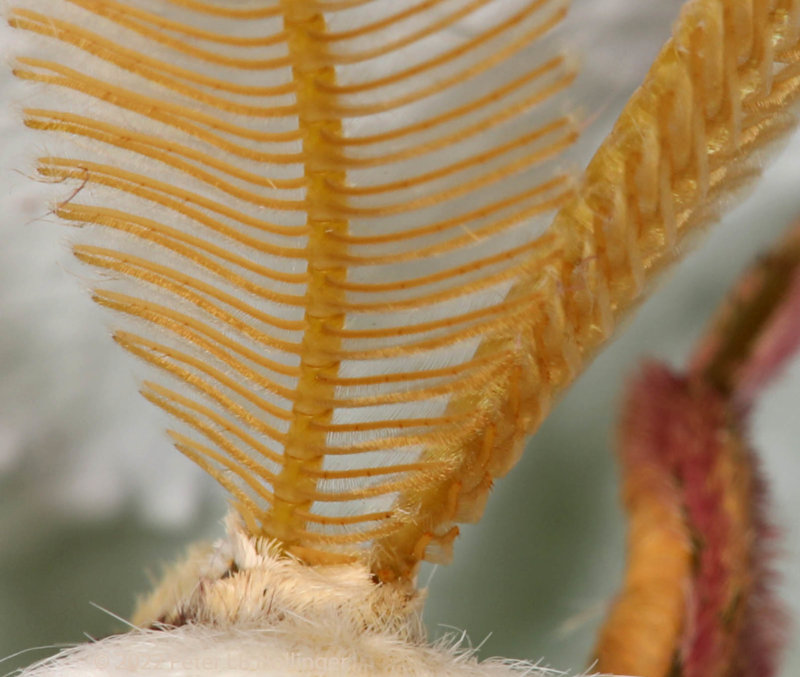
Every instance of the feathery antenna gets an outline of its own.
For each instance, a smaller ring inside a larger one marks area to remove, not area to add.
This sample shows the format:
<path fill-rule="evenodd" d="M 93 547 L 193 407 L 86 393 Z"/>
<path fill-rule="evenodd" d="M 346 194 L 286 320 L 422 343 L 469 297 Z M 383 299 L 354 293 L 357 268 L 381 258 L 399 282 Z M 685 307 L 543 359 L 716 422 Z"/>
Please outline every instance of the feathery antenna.
<path fill-rule="evenodd" d="M 54 152 L 40 161 L 43 176 L 84 186 L 56 210 L 63 219 L 82 225 L 74 253 L 105 276 L 94 298 L 120 313 L 116 341 L 168 377 L 164 383 L 146 380 L 143 393 L 179 421 L 174 444 L 227 487 L 251 534 L 278 539 L 285 550 L 312 564 L 366 560 L 382 580 L 412 577 L 419 559 L 446 560 L 459 522 L 478 520 L 493 479 L 507 471 L 559 392 L 572 380 L 687 237 L 714 218 L 725 196 L 757 174 L 757 154 L 795 124 L 788 107 L 796 98 L 800 3 L 793 0 L 691 0 L 683 11 L 675 33 L 590 165 L 577 193 L 559 161 L 576 137 L 576 124 L 559 106 L 575 71 L 552 43 L 567 6 L 554 0 L 465 0 L 456 7 L 434 0 L 403 6 L 377 0 L 208 1 L 31 0 L 9 11 L 10 23 L 38 37 L 36 51 L 18 60 L 16 75 L 44 85 L 41 102 L 26 111 L 27 125 L 50 132 Z"/>

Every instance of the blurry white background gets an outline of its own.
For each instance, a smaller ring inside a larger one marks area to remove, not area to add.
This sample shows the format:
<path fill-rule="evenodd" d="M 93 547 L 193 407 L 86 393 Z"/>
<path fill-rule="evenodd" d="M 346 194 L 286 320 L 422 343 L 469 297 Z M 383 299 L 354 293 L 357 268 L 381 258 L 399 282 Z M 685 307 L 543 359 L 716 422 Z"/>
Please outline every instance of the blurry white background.
<path fill-rule="evenodd" d="M 225 498 L 215 484 L 173 449 L 163 434 L 164 418 L 138 396 L 131 360 L 110 341 L 102 313 L 94 307 L 68 253 L 62 228 L 48 215 L 43 188 L 24 176 L 38 150 L 37 138 L 19 129 L 17 112 L 25 103 L 5 64 L 0 64 L 0 658 L 36 646 L 75 641 L 123 629 L 120 623 L 90 605 L 90 601 L 125 617 L 162 563 L 175 558 L 190 540 L 219 534 Z M 455 629 L 466 631 L 474 645 L 484 642 L 481 654 L 540 659 L 560 669 L 583 670 L 597 627 L 620 581 L 624 555 L 624 521 L 618 507 L 616 470 L 612 450 L 621 388 L 644 357 L 658 357 L 679 367 L 726 290 L 751 259 L 800 214 L 800 136 L 795 138 L 754 191 L 670 277 L 571 390 L 533 440 L 519 467 L 497 485 L 482 523 L 463 528 L 452 565 L 421 572 L 423 584 L 433 572 L 426 618 L 433 636 Z M 582 56 L 583 70 L 574 98 L 593 122 L 582 145 L 585 163 L 665 40 L 682 2 L 643 3 L 639 0 L 575 0 L 566 38 Z M 780 593 L 797 617 L 800 612 L 800 435 L 800 360 L 769 392 L 755 414 L 754 437 L 772 484 L 775 521 L 785 530 Z M 783 676 L 800 674 L 800 632 L 792 630 Z M 0 675 L 44 655 L 38 650 L 0 663 Z M 0 26 L 0 45 L 14 37 Z"/>

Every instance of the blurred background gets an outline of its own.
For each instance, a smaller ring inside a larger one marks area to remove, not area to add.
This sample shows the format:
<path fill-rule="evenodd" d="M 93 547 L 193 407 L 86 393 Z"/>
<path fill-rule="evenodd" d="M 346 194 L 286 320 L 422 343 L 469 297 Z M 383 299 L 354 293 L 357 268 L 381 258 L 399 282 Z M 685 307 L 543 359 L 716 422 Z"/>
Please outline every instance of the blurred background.
<path fill-rule="evenodd" d="M 66 250 L 64 233 L 48 213 L 43 188 L 24 176 L 38 143 L 17 127 L 17 111 L 25 102 L 4 64 L 0 64 L 0 659 L 0 676 L 53 651 L 53 647 L 122 630 L 122 624 L 94 604 L 124 618 L 164 565 L 179 556 L 189 541 L 220 536 L 226 498 L 217 486 L 167 443 L 162 416 L 138 396 L 133 364 L 109 339 L 103 316 L 92 304 Z M 420 583 L 430 582 L 426 618 L 431 636 L 464 631 L 484 657 L 499 655 L 537 660 L 563 670 L 584 670 L 600 622 L 619 584 L 624 564 L 624 520 L 619 508 L 613 447 L 621 390 L 643 359 L 655 357 L 680 367 L 726 290 L 750 261 L 800 215 L 800 137 L 795 137 L 755 190 L 688 257 L 566 395 L 531 442 L 524 458 L 508 478 L 498 481 L 482 523 L 463 527 L 451 566 L 422 569 Z M 582 55 L 583 69 L 574 97 L 590 122 L 580 153 L 584 165 L 669 34 L 681 3 L 677 0 L 643 4 L 640 0 L 575 0 L 564 38 Z M 800 360 L 766 395 L 754 416 L 754 439 L 772 485 L 773 517 L 784 532 L 780 593 L 797 618 L 800 607 L 800 425 Z M 800 674 L 800 631 L 792 629 L 783 676 Z M 13 38 L 0 26 L 0 45 Z"/>

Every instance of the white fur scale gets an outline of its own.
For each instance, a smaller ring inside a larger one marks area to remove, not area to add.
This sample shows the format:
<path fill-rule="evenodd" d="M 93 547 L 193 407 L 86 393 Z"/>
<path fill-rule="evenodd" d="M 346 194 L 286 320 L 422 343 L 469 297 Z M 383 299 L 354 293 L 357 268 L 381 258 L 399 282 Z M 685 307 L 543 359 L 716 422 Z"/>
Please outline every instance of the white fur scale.
<path fill-rule="evenodd" d="M 276 553 L 271 544 L 248 537 L 234 518 L 228 521 L 229 538 L 211 547 L 197 548 L 167 576 L 159 588 L 140 606 L 138 621 L 149 629 L 137 628 L 128 633 L 70 649 L 25 670 L 22 677 L 114 677 L 167 674 L 171 677 L 197 677 L 207 674 L 217 677 L 326 675 L 369 676 L 394 675 L 452 677 L 494 677 L 549 674 L 529 663 L 493 659 L 479 663 L 470 650 L 453 639 L 430 646 L 425 641 L 420 616 L 424 594 L 404 585 L 375 584 L 366 565 L 310 567 Z M 185 625 L 175 627 L 159 626 L 158 618 L 189 618 Z"/>

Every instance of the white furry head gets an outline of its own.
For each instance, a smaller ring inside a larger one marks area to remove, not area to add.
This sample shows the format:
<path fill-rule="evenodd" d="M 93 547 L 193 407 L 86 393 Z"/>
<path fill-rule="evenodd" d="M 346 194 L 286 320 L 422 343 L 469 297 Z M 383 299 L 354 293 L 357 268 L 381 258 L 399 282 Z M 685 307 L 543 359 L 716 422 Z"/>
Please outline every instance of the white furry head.
<path fill-rule="evenodd" d="M 405 640 L 418 641 L 423 635 L 420 613 L 424 596 L 406 583 L 378 584 L 366 565 L 359 564 L 310 567 L 291 557 L 281 554 L 273 543 L 248 536 L 239 520 L 232 516 L 228 520 L 228 539 L 213 546 L 196 546 L 186 559 L 171 570 L 156 590 L 140 604 L 133 621 L 138 626 L 182 625 L 192 623 L 219 627 L 234 626 L 238 628 L 257 627 L 296 626 L 299 632 L 313 623 L 330 635 L 329 641 L 336 642 L 341 633 L 387 632 Z"/>
<path fill-rule="evenodd" d="M 539 669 L 532 664 L 493 659 L 478 664 L 471 651 L 450 644 L 433 646 L 404 642 L 389 634 L 365 634 L 343 637 L 340 644 L 325 644 L 310 626 L 303 635 L 292 635 L 280 628 L 254 629 L 245 630 L 230 627 L 223 629 L 187 625 L 170 631 L 140 630 L 71 649 L 26 670 L 20 677 L 123 677 L 144 675 L 178 677 L 301 677 L 379 677 L 393 675 L 417 677 L 541 677 L 561 674 Z"/>
<path fill-rule="evenodd" d="M 216 544 L 196 547 L 183 562 L 169 572 L 157 590 L 141 604 L 134 621 L 139 625 L 130 632 L 66 651 L 25 671 L 23 677 L 113 677 L 167 674 L 171 677 L 214 677 L 339 675 L 357 677 L 392 675 L 458 677 L 504 677 L 545 674 L 530 664 L 493 661 L 478 663 L 471 650 L 459 646 L 461 642 L 445 641 L 431 647 L 426 643 L 420 617 L 423 595 L 406 584 L 377 583 L 366 566 L 360 564 L 312 567 L 280 554 L 272 544 L 247 536 L 236 519 L 228 519 L 229 539 Z"/>

